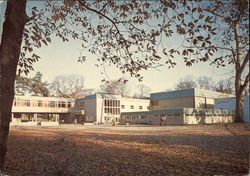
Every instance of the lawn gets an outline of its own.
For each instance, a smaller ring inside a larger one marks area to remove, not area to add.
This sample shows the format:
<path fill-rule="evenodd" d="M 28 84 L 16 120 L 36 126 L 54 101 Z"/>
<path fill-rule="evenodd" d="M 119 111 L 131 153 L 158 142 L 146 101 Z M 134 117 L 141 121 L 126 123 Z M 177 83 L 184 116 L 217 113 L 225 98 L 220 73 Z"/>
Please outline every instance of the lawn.
<path fill-rule="evenodd" d="M 84 126 L 64 125 L 57 127 L 11 127 L 8 145 L 8 149 L 5 173 L 11 176 L 38 176 L 42 175 L 46 176 L 61 175 L 65 176 L 90 175 L 139 175 L 143 176 L 148 175 L 156 176 L 157 175 L 245 175 L 249 173 L 249 147 L 250 125 L 242 124 L 219 124 L 215 125 L 200 125 L 178 126 L 114 126 Z"/>

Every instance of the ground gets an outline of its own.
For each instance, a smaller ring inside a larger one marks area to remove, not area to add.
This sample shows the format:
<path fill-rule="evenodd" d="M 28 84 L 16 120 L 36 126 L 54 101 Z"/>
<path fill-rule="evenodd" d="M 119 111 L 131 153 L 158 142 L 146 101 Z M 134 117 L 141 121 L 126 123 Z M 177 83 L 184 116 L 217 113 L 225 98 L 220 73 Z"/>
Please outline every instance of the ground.
<path fill-rule="evenodd" d="M 6 174 L 13 176 L 17 176 L 21 175 L 28 176 L 43 176 L 63 175 L 67 176 L 88 175 L 142 175 L 140 176 L 151 175 L 155 176 L 160 175 L 247 175 L 249 172 L 249 150 L 250 124 L 218 124 L 216 125 L 199 125 L 177 126 L 91 126 L 84 126 L 64 125 L 57 127 L 11 127 L 8 145 L 8 150 L 6 162 Z"/>

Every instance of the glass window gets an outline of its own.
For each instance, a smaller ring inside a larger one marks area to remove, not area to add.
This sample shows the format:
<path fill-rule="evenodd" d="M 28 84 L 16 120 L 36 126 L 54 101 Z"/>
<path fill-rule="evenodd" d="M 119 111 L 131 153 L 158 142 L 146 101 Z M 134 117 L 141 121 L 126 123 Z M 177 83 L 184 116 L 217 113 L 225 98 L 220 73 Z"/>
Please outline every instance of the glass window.
<path fill-rule="evenodd" d="M 49 101 L 48 104 L 49 107 L 55 107 L 55 101 Z"/>
<path fill-rule="evenodd" d="M 66 102 L 58 102 L 58 107 L 62 107 L 65 108 L 66 106 Z M 79 107 L 79 101 L 77 104 L 77 107 Z"/>
<path fill-rule="evenodd" d="M 38 107 L 42 107 L 43 105 L 43 101 L 39 100 L 38 101 Z"/>
<path fill-rule="evenodd" d="M 132 105 L 131 104 L 130 109 L 134 109 L 134 105 Z"/>
<path fill-rule="evenodd" d="M 141 106 L 139 106 L 139 109 L 143 109 L 143 107 Z"/>
<path fill-rule="evenodd" d="M 25 100 L 24 105 L 26 106 L 30 106 L 30 100 Z"/>
<path fill-rule="evenodd" d="M 121 108 L 124 109 L 125 109 L 125 105 L 121 105 Z"/>

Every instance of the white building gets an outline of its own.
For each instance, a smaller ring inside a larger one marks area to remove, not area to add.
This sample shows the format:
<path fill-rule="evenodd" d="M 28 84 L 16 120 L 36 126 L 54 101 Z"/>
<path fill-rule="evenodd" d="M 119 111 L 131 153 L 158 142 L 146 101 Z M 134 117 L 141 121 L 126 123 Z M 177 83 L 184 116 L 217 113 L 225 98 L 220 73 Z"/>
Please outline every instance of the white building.
<path fill-rule="evenodd" d="M 74 100 L 72 99 L 65 98 L 49 97 L 27 96 L 15 96 L 13 103 L 12 112 L 12 118 L 11 125 L 20 125 L 18 124 L 27 125 L 37 125 L 38 123 L 42 125 L 58 125 L 59 123 L 59 119 L 70 114 L 74 105 Z"/>
<path fill-rule="evenodd" d="M 45 125 L 64 123 L 92 123 L 103 124 L 112 123 L 113 120 L 120 123 L 129 123 L 160 124 L 163 117 L 167 124 L 187 124 L 210 123 L 228 123 L 234 121 L 234 108 L 231 109 L 218 107 L 217 100 L 224 98 L 234 98 L 234 95 L 226 94 L 200 89 L 185 89 L 176 91 L 166 92 L 152 93 L 149 98 L 140 99 L 136 98 L 125 98 L 118 95 L 114 95 L 101 93 L 90 95 L 83 98 L 79 98 L 75 100 L 71 99 L 51 97 L 21 96 L 16 96 L 13 104 L 12 113 L 12 124 L 22 123 L 26 121 L 34 125 L 38 124 Z"/>
<path fill-rule="evenodd" d="M 117 122 L 119 121 L 121 113 L 126 112 L 135 112 L 148 111 L 149 109 L 150 104 L 150 100 L 148 99 L 125 98 L 118 95 L 102 94 L 93 94 L 95 95 L 90 95 L 83 98 L 76 99 L 75 105 L 75 109 L 78 110 L 84 110 L 84 113 L 81 115 L 83 119 L 83 122 L 95 122 L 100 124 L 103 123 L 111 123 L 112 119 L 113 119 Z"/>

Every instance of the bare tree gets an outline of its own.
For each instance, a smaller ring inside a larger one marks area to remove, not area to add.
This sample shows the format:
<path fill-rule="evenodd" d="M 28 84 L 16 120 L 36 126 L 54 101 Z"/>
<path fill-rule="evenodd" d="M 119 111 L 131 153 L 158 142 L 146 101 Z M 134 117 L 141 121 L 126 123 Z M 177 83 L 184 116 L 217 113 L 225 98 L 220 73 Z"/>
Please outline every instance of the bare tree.
<path fill-rule="evenodd" d="M 55 96 L 69 98 L 76 98 L 83 97 L 87 95 L 92 93 L 93 89 L 92 91 L 89 89 L 85 89 L 84 78 L 83 76 L 79 75 L 59 75 L 52 81 L 50 89 L 51 90 L 51 94 Z"/>
<path fill-rule="evenodd" d="M 108 93 L 114 95 L 121 95 L 123 97 L 128 97 L 129 95 L 130 90 L 129 87 L 128 81 L 125 79 L 123 78 L 121 79 L 108 81 L 103 84 L 100 86 L 101 92 L 106 93 Z"/>
<path fill-rule="evenodd" d="M 139 84 L 137 87 L 139 93 L 138 93 L 136 97 L 140 98 L 144 98 L 149 96 L 151 92 L 151 88 L 143 84 Z"/>
<path fill-rule="evenodd" d="M 197 87 L 196 83 L 195 82 L 195 78 L 193 76 L 189 75 L 188 76 L 184 76 L 186 77 L 180 79 L 177 83 L 175 87 L 175 90 L 184 89 L 193 88 Z"/>
<path fill-rule="evenodd" d="M 218 92 L 226 93 L 231 94 L 235 93 L 234 92 L 233 86 L 233 82 L 229 80 L 220 80 L 216 85 L 215 90 Z"/>
<path fill-rule="evenodd" d="M 215 86 L 215 83 L 211 77 L 203 76 L 199 76 L 196 80 L 197 84 L 196 82 L 198 88 L 209 90 L 214 90 Z"/>

